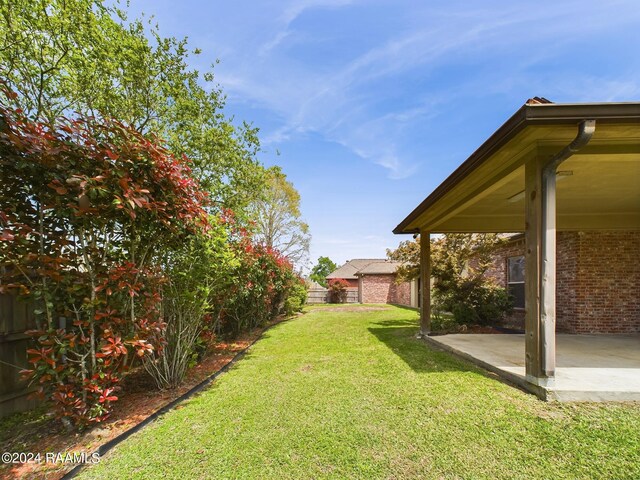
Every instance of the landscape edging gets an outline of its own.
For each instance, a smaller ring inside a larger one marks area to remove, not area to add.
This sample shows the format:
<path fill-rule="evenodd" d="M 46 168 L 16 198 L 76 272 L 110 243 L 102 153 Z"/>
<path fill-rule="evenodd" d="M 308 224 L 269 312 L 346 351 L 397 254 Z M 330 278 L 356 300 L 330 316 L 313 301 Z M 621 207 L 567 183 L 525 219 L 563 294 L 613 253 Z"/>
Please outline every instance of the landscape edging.
<path fill-rule="evenodd" d="M 282 323 L 291 318 L 286 318 L 278 322 L 268 326 L 252 341 L 243 349 L 236 354 L 228 363 L 183 394 L 162 407 L 139 423 L 98 447 L 93 453 L 97 453 L 101 457 L 114 447 L 158 418 L 172 410 L 179 404 L 189 399 L 193 396 L 201 391 L 216 379 L 220 375 L 225 372 L 239 360 L 243 357 L 248 350 L 258 341 L 262 338 L 265 333 L 273 327 Z M 84 469 L 92 464 L 80 463 L 66 473 L 60 480 L 72 479 Z"/>

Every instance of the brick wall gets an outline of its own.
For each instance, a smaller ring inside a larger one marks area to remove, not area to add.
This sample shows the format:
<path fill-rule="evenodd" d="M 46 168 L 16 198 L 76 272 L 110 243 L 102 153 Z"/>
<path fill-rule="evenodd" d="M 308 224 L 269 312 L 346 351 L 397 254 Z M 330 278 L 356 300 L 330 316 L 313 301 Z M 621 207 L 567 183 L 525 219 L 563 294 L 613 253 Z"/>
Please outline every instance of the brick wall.
<path fill-rule="evenodd" d="M 411 306 L 411 284 L 408 282 L 404 282 L 400 284 L 396 284 L 394 278 L 394 293 L 392 296 L 390 303 L 392 303 L 400 305 Z"/>
<path fill-rule="evenodd" d="M 560 332 L 574 332 L 571 325 L 576 318 L 577 313 L 576 308 L 577 276 L 578 270 L 579 236 L 578 232 L 558 232 L 556 242 L 557 242 L 556 253 L 556 330 Z"/>
<path fill-rule="evenodd" d="M 640 249 L 640 232 L 580 232 L 577 236 L 577 269 L 574 281 L 575 287 L 574 307 L 576 314 L 574 319 L 566 319 L 567 330 L 579 333 L 625 333 L 640 332 Z"/>
<path fill-rule="evenodd" d="M 411 295 L 411 291 L 410 284 L 406 282 L 401 284 L 396 284 L 394 274 L 379 274 L 377 275 L 365 275 L 361 277 L 362 281 L 362 303 L 392 303 L 404 305 L 410 305 Z"/>
<path fill-rule="evenodd" d="M 345 279 L 349 286 L 349 288 L 358 288 L 358 280 L 356 279 Z"/>
<path fill-rule="evenodd" d="M 640 232 L 559 232 L 557 236 L 556 318 L 558 331 L 572 333 L 640 333 L 640 264 L 638 258 L 640 251 Z M 493 264 L 487 273 L 496 283 L 506 288 L 506 258 L 524 254 L 524 238 L 508 243 L 495 253 Z M 506 323 L 516 326 L 524 326 L 524 311 L 515 311 Z"/>
<path fill-rule="evenodd" d="M 339 279 L 342 280 L 348 284 L 348 288 L 358 288 L 358 280 L 356 279 Z M 331 279 L 328 281 L 334 280 L 338 280 L 336 279 Z"/>

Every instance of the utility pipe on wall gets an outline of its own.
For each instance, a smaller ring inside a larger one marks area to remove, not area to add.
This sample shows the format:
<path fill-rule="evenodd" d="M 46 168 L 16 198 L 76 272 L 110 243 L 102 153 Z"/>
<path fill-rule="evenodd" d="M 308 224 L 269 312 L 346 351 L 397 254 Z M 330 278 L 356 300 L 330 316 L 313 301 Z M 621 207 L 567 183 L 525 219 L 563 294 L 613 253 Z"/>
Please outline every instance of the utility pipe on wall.
<path fill-rule="evenodd" d="M 541 311 L 540 350 L 541 369 L 546 377 L 553 377 L 555 373 L 555 323 L 556 318 L 555 305 L 556 245 L 556 170 L 559 165 L 589 143 L 595 131 L 596 125 L 596 120 L 584 120 L 580 123 L 578 133 L 573 141 L 551 159 L 542 170 L 542 209 L 541 228 L 543 237 L 541 246 L 540 305 Z"/>

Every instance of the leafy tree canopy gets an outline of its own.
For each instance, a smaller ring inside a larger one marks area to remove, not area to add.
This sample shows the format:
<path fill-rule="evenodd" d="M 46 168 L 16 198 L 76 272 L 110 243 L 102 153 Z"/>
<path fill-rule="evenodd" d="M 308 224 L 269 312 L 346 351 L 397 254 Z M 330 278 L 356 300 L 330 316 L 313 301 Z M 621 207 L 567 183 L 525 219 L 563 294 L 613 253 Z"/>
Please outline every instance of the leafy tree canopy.
<path fill-rule="evenodd" d="M 144 134 L 157 134 L 175 156 L 185 155 L 193 161 L 193 175 L 203 182 L 216 206 L 230 208 L 242 214 L 253 195 L 264 187 L 264 170 L 255 158 L 260 148 L 256 129 L 245 123 L 236 127 L 224 113 L 224 94 L 215 84 L 213 71 L 201 73 L 186 66 L 191 56 L 202 55 L 198 49 L 189 49 L 186 39 L 163 37 L 151 19 L 129 19 L 123 9 L 98 0 L 1 0 L 0 5 L 0 74 L 9 90 L 17 93 L 16 98 L 2 98 L 7 105 L 23 109 L 30 118 L 53 125 L 60 116 L 73 116 L 77 113 L 94 116 L 114 118 Z"/>
<path fill-rule="evenodd" d="M 431 239 L 431 263 L 432 275 L 436 281 L 433 287 L 435 305 L 436 309 L 452 312 L 457 323 L 489 323 L 497 321 L 512 307 L 506 291 L 495 285 L 484 275 L 491 264 L 491 254 L 504 240 L 496 234 L 446 234 Z M 390 259 L 404 263 L 398 270 L 398 281 L 407 281 L 418 277 L 420 273 L 420 239 L 402 242 L 396 250 L 387 250 L 387 254 Z"/>
<path fill-rule="evenodd" d="M 495 234 L 447 234 L 431 239 L 431 262 L 432 276 L 440 282 L 448 282 L 453 279 L 472 274 L 483 275 L 486 271 L 491 261 L 491 252 L 503 241 L 501 237 Z M 395 250 L 387 249 L 387 256 L 392 260 L 401 262 L 402 266 L 397 269 L 399 282 L 412 280 L 420 276 L 420 237 L 412 240 L 401 242 Z M 470 266 L 470 262 L 473 257 L 473 266 Z"/>
<path fill-rule="evenodd" d="M 319 257 L 316 265 L 312 269 L 309 278 L 322 286 L 327 287 L 327 281 L 326 277 L 331 273 L 337 269 L 337 265 L 328 257 L 324 256 Z"/>
<path fill-rule="evenodd" d="M 388 258 L 394 261 L 401 262 L 401 265 L 396 269 L 397 276 L 396 278 L 399 283 L 413 280 L 420 276 L 420 242 L 419 237 L 415 239 L 401 242 L 395 250 L 387 249 L 387 254 Z"/>
<path fill-rule="evenodd" d="M 300 204 L 300 195 L 293 185 L 279 167 L 272 167 L 267 170 L 266 190 L 263 198 L 258 198 L 252 203 L 250 211 L 251 218 L 255 221 L 255 230 L 256 239 L 267 247 L 275 249 L 285 256 L 299 268 L 303 266 L 308 256 L 310 237 L 308 225 L 301 219 Z"/>

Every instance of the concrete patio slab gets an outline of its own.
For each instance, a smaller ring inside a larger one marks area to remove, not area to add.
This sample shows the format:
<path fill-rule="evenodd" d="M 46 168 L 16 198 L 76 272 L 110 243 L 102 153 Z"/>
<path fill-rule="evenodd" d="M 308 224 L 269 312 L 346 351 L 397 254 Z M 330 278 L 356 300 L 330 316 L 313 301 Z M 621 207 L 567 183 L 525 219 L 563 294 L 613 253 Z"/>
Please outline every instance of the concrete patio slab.
<path fill-rule="evenodd" d="M 461 356 L 486 369 L 494 372 L 546 400 L 569 401 L 640 401 L 640 335 L 580 335 L 558 334 L 556 338 L 556 354 L 557 362 L 555 379 L 545 388 L 527 382 L 525 378 L 525 340 L 523 334 L 451 334 L 447 335 L 425 337 L 427 342 Z"/>

